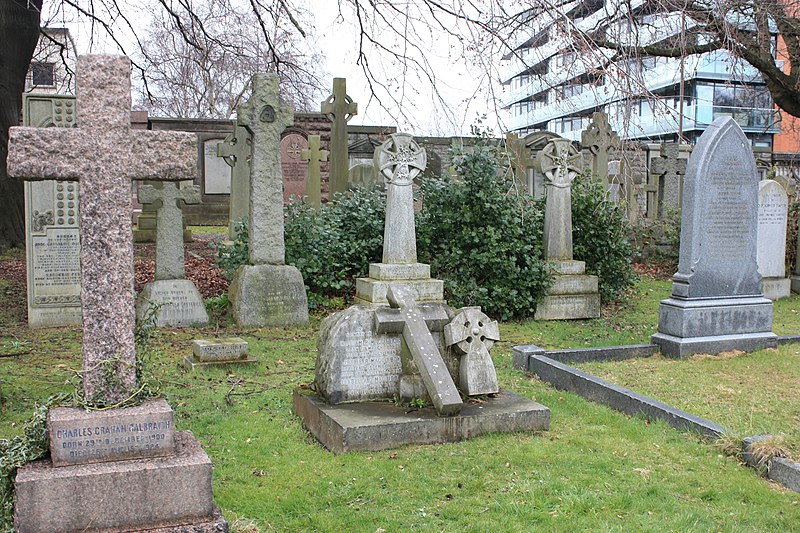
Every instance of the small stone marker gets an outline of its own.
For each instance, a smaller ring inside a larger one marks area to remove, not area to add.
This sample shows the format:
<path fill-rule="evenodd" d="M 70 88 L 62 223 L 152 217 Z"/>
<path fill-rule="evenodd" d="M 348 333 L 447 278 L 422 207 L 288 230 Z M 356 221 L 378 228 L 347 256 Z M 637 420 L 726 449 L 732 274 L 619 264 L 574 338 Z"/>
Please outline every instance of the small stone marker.
<path fill-rule="evenodd" d="M 81 112 L 81 128 L 10 128 L 9 135 L 8 175 L 28 179 L 79 180 L 81 212 L 81 292 L 83 316 L 83 374 L 84 396 L 89 402 L 112 406 L 130 397 L 137 388 L 134 342 L 133 258 L 131 220 L 131 180 L 187 180 L 195 177 L 197 158 L 196 136 L 180 132 L 130 131 L 130 60 L 117 56 L 79 56 L 77 66 L 77 106 Z M 85 412 L 80 409 L 51 410 L 50 441 L 54 463 L 44 460 L 20 467 L 15 478 L 15 527 L 17 531 L 84 530 L 140 530 L 176 526 L 202 528 L 227 528 L 212 499 L 210 460 L 190 432 L 174 433 L 174 452 L 170 443 L 171 411 L 164 402 L 150 401 L 135 408 Z M 103 461 L 93 465 L 79 464 L 88 461 Z M 72 157 L 76 150 L 83 155 L 79 158 Z M 129 490 L 145 486 L 149 490 Z"/>
<path fill-rule="evenodd" d="M 664 206 L 673 209 L 679 209 L 681 205 L 683 185 L 683 177 L 686 172 L 688 160 L 679 156 L 682 146 L 675 143 L 663 143 L 660 148 L 661 156 L 654 158 L 650 161 L 650 173 L 651 179 L 647 193 L 647 218 L 652 219 L 663 217 Z"/>
<path fill-rule="evenodd" d="M 600 112 L 595 112 L 592 116 L 592 120 L 585 131 L 583 131 L 581 137 L 581 144 L 585 147 L 589 149 L 593 156 L 592 169 L 593 176 L 602 180 L 604 184 L 607 184 L 608 176 L 609 152 L 611 148 L 618 148 L 620 145 L 619 135 L 609 126 L 607 114 Z"/>
<path fill-rule="evenodd" d="M 192 345 L 193 355 L 184 357 L 184 366 L 189 370 L 193 370 L 199 367 L 231 364 L 234 363 L 256 363 L 256 359 L 249 357 L 248 344 L 244 339 L 237 337 L 229 337 L 207 340 L 203 339 L 193 340 Z"/>
<path fill-rule="evenodd" d="M 50 436 L 50 447 L 52 464 L 57 467 L 80 464 L 104 462 L 173 455 L 175 451 L 173 411 L 165 400 L 155 400 L 145 405 L 99 412 L 85 411 L 80 409 L 56 407 L 49 410 L 47 423 Z"/>
<path fill-rule="evenodd" d="M 240 125 L 238 118 L 234 125 L 234 132 L 228 135 L 223 142 L 217 145 L 217 156 L 222 158 L 232 168 L 229 210 L 229 239 L 233 241 L 237 237 L 235 228 L 236 224 L 243 220 L 247 220 L 249 216 L 251 161 L 253 148 L 252 143 L 252 135 L 244 126 Z"/>
<path fill-rule="evenodd" d="M 416 303 L 413 289 L 400 285 L 390 284 L 387 294 L 391 307 L 400 309 L 399 321 L 403 327 L 402 333 L 405 343 L 420 374 L 428 394 L 435 407 L 438 414 L 444 416 L 450 416 L 458 414 L 463 404 L 459 393 L 427 325 L 423 317 L 422 311 Z M 383 333 L 379 328 L 378 333 Z"/>
<path fill-rule="evenodd" d="M 546 296 L 537 306 L 535 320 L 576 319 L 599 317 L 600 313 L 600 301 L 597 276 L 585 275 L 585 262 L 573 260 L 571 197 L 571 184 L 577 175 L 580 155 L 569 139 L 556 138 L 548 141 L 544 148 L 537 153 L 537 166 L 545 176 L 547 190 L 546 197 L 544 228 L 544 255 L 554 273 L 554 281 Z"/>
<path fill-rule="evenodd" d="M 238 269 L 229 289 L 233 315 L 238 325 L 259 327 L 307 323 L 308 319 L 307 297 L 302 276 L 297 268 L 285 264 L 283 183 L 279 147 L 281 134 L 285 128 L 293 123 L 294 112 L 291 107 L 281 105 L 278 95 L 278 76 L 258 74 L 253 77 L 253 92 L 250 99 L 238 107 L 238 123 L 247 128 L 252 135 L 253 145 L 251 168 L 249 215 L 249 264 Z"/>
<path fill-rule="evenodd" d="M 758 189 L 755 163 L 748 140 L 736 122 L 729 116 L 714 121 L 700 138 L 691 155 L 685 175 L 678 273 L 673 275 L 672 296 L 660 302 L 658 332 L 650 338 L 665 355 L 683 357 L 696 353 L 717 353 L 729 350 L 750 351 L 776 345 L 776 337 L 772 332 L 772 302 L 762 296 L 756 260 L 757 232 Z"/>
<path fill-rule="evenodd" d="M 283 178 L 284 198 L 284 202 L 289 202 L 293 195 L 297 200 L 301 200 L 305 194 L 308 183 L 309 175 L 309 168 L 302 158 L 302 154 L 304 150 L 308 150 L 309 142 L 304 136 L 298 133 L 290 133 L 282 138 L 280 142 L 281 164 Z"/>
<path fill-rule="evenodd" d="M 141 204 L 155 206 L 157 210 L 155 281 L 146 284 L 137 301 L 137 320 L 142 321 L 152 305 L 162 306 L 158 309 L 156 325 L 160 327 L 184 327 L 207 324 L 209 320 L 202 296 L 192 281 L 185 279 L 185 267 L 183 233 L 183 217 L 179 203 L 198 204 L 201 198 L 199 187 L 192 185 L 181 189 L 175 182 L 163 182 L 153 185 L 143 185 L 139 187 L 138 197 Z"/>
<path fill-rule="evenodd" d="M 788 209 L 788 196 L 782 185 L 774 180 L 764 180 L 759 182 L 758 199 L 757 263 L 759 273 L 762 277 L 762 292 L 765 297 L 773 301 L 790 295 L 791 289 L 791 280 L 785 276 L 785 256 Z"/>
<path fill-rule="evenodd" d="M 358 113 L 356 104 L 346 92 L 346 78 L 333 78 L 333 92 L 326 100 L 321 103 L 321 112 L 329 117 L 332 123 L 330 146 L 330 178 L 329 187 L 331 199 L 336 192 L 346 192 L 349 169 L 347 122 Z"/>
<path fill-rule="evenodd" d="M 459 364 L 459 384 L 460 390 L 469 396 L 498 393 L 499 389 L 496 373 L 489 351 L 495 342 L 500 340 L 499 327 L 497 321 L 491 319 L 481 311 L 480 307 L 470 307 L 461 309 L 451 322 L 444 326 L 445 343 L 449 346 L 455 346 L 462 355 Z"/>
<path fill-rule="evenodd" d="M 429 301 L 443 301 L 443 281 L 430 278 L 430 265 L 417 263 L 417 257 L 412 186 L 414 178 L 424 170 L 426 162 L 426 153 L 413 139 L 411 135 L 404 133 L 395 133 L 375 151 L 374 164 L 376 169 L 386 182 L 387 192 L 382 263 L 372 263 L 369 267 L 369 278 L 358 278 L 356 284 L 356 303 L 387 304 L 387 292 L 389 282 L 413 287 L 418 302 Z"/>
<path fill-rule="evenodd" d="M 309 205 L 317 209 L 321 208 L 321 174 L 320 163 L 328 160 L 329 151 L 320 149 L 320 135 L 310 135 L 308 138 L 308 148 L 301 151 L 301 159 L 308 162 L 308 178 L 306 190 Z"/>

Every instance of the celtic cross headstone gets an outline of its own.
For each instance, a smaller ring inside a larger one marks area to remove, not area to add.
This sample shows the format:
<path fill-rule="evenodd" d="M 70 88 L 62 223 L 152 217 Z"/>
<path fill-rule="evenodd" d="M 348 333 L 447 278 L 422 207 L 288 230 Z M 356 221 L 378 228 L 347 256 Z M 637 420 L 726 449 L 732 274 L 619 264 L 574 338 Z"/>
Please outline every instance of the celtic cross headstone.
<path fill-rule="evenodd" d="M 233 241 L 236 237 L 235 225 L 240 222 L 249 218 L 249 197 L 251 161 L 253 146 L 251 133 L 236 120 L 233 132 L 227 136 L 223 142 L 217 144 L 217 156 L 222 158 L 232 168 L 231 177 L 231 187 L 229 207 L 229 239 Z"/>
<path fill-rule="evenodd" d="M 332 94 L 321 103 L 321 112 L 329 117 L 332 122 L 332 127 L 330 143 L 330 168 L 329 189 L 331 196 L 336 192 L 346 192 L 349 173 L 349 164 L 347 122 L 358 113 L 357 104 L 346 92 L 346 78 L 334 78 Z"/>
<path fill-rule="evenodd" d="M 307 161 L 309 166 L 306 193 L 309 205 L 317 209 L 321 206 L 321 175 L 320 163 L 328 160 L 329 151 L 320 149 L 320 135 L 309 135 L 308 139 L 309 147 L 302 150 L 300 156 L 303 161 Z"/>
<path fill-rule="evenodd" d="M 571 184 L 577 175 L 580 154 L 569 139 L 552 139 L 547 144 L 537 155 L 538 165 L 546 179 L 546 201 L 544 227 L 544 238 L 545 258 L 556 260 L 573 260 L 572 233 L 571 194 Z"/>
<path fill-rule="evenodd" d="M 581 137 L 581 144 L 588 149 L 592 154 L 592 171 L 594 176 L 603 180 L 603 184 L 608 182 L 609 152 L 611 148 L 618 148 L 620 145 L 620 140 L 618 134 L 609 126 L 607 115 L 602 112 L 595 112 L 592 116 L 592 120 L 585 131 L 583 131 Z"/>
<path fill-rule="evenodd" d="M 660 218 L 663 214 L 664 205 L 679 208 L 682 200 L 683 178 L 686 172 L 688 160 L 679 157 L 680 145 L 675 143 L 661 143 L 660 157 L 653 158 L 650 163 L 650 172 L 652 181 L 648 190 L 647 214 L 648 218 Z"/>

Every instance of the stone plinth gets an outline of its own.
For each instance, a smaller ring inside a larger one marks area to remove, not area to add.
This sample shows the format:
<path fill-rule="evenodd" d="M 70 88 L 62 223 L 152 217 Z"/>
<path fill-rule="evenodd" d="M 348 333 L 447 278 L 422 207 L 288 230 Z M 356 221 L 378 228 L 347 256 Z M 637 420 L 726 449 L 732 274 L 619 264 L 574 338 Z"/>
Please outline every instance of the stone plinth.
<path fill-rule="evenodd" d="M 792 291 L 792 287 L 793 279 L 782 277 L 769 278 L 765 277 L 762 280 L 762 293 L 764 297 L 772 301 L 789 296 Z"/>
<path fill-rule="evenodd" d="M 30 533 L 58 531 L 127 531 L 140 530 L 210 532 L 227 532 L 227 525 L 213 501 L 211 480 L 212 462 L 189 430 L 175 433 L 176 455 L 168 457 L 56 467 L 48 460 L 40 460 L 26 465 L 17 471 L 15 486 L 17 500 L 15 508 L 15 531 Z"/>
<path fill-rule="evenodd" d="M 419 263 L 394 264 L 386 263 L 372 263 L 369 267 L 369 277 L 356 279 L 356 294 L 355 303 L 367 305 L 371 304 L 380 305 L 388 305 L 387 292 L 390 283 L 403 285 L 415 289 L 417 302 L 444 302 L 443 293 L 443 281 L 430 278 L 430 265 Z"/>
<path fill-rule="evenodd" d="M 466 403 L 458 415 L 450 417 L 439 417 L 433 408 L 429 407 L 411 412 L 405 407 L 398 407 L 388 402 L 371 402 L 329 405 L 316 396 L 296 389 L 293 396 L 294 412 L 303 420 L 306 427 L 323 446 L 334 453 L 343 453 L 356 450 L 373 451 L 393 448 L 408 444 L 432 444 L 459 441 L 490 433 L 528 431 L 548 431 L 550 421 L 550 411 L 545 406 L 505 391 L 478 404 Z"/>
<path fill-rule="evenodd" d="M 157 327 L 188 327 L 198 325 L 206 325 L 210 320 L 204 304 L 202 296 L 196 287 L 189 279 L 173 279 L 171 280 L 159 280 L 146 284 L 138 298 L 136 309 L 137 313 L 137 319 L 140 323 L 150 306 L 158 303 L 161 307 L 158 312 Z"/>
<path fill-rule="evenodd" d="M 257 363 L 256 359 L 249 356 L 248 349 L 248 343 L 239 337 L 229 337 L 209 340 L 199 339 L 192 342 L 193 355 L 184 357 L 184 366 L 189 370 L 194 370 L 199 368 L 232 364 L 253 363 Z"/>
<path fill-rule="evenodd" d="M 260 265 L 246 265 L 239 268 L 229 288 L 229 297 L 231 301 L 233 315 L 238 325 L 246 327 L 258 327 L 281 326 L 308 323 L 308 306 L 304 282 L 301 274 L 296 267 L 288 265 Z"/>
<path fill-rule="evenodd" d="M 549 261 L 548 263 L 555 274 L 553 283 L 549 289 L 547 295 L 537 306 L 534 320 L 551 320 L 596 318 L 600 316 L 600 298 L 598 290 L 598 276 L 585 275 L 585 261 Z"/>

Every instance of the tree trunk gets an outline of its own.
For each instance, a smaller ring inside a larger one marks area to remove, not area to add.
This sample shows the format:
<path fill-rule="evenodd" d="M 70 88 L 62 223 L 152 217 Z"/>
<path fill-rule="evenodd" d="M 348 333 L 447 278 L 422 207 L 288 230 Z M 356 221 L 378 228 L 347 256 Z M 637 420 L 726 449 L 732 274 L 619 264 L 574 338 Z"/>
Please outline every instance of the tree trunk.
<path fill-rule="evenodd" d="M 8 129 L 19 124 L 25 79 L 39 36 L 40 16 L 43 0 L 1 0 L 0 5 L 0 249 L 10 246 L 24 246 L 25 241 L 24 220 L 24 199 L 22 182 L 11 178 L 7 174 L 6 159 L 8 151 Z"/>

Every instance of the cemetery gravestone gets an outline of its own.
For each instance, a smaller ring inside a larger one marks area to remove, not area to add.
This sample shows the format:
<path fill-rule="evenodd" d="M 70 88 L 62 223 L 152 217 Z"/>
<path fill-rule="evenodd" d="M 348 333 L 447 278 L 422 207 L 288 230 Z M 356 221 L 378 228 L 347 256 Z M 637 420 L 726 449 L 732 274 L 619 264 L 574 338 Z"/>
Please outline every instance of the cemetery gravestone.
<path fill-rule="evenodd" d="M 757 254 L 758 271 L 762 278 L 762 292 L 765 297 L 773 301 L 790 295 L 791 289 L 791 280 L 785 276 L 785 258 L 788 209 L 788 196 L 782 185 L 773 180 L 764 180 L 759 182 L 758 195 L 758 211 Z"/>
<path fill-rule="evenodd" d="M 537 165 L 546 178 L 547 187 L 544 228 L 544 250 L 545 258 L 554 274 L 554 280 L 545 298 L 538 304 L 534 319 L 539 320 L 574 319 L 599 317 L 600 312 L 600 301 L 597 276 L 585 275 L 585 262 L 573 260 L 571 197 L 571 183 L 577 175 L 580 154 L 569 139 L 551 139 L 537 156 Z"/>
<path fill-rule="evenodd" d="M 308 162 L 308 179 L 306 193 L 309 205 L 319 210 L 321 206 L 321 174 L 320 163 L 328 159 L 329 151 L 320 149 L 320 135 L 310 135 L 308 139 L 308 148 L 301 151 L 301 160 Z"/>
<path fill-rule="evenodd" d="M 224 142 L 224 139 L 208 139 L 203 142 L 203 168 L 204 172 L 203 181 L 205 194 L 231 194 L 231 188 L 232 167 L 226 163 L 227 161 L 217 156 L 220 150 L 219 146 Z"/>
<path fill-rule="evenodd" d="M 499 336 L 497 324 L 481 313 L 479 308 L 451 309 L 443 302 L 441 282 L 429 279 L 429 266 L 417 263 L 411 182 L 425 167 L 425 154 L 409 134 L 395 134 L 375 151 L 375 165 L 388 183 L 383 262 L 370 265 L 370 279 L 359 279 L 361 303 L 329 316 L 321 324 L 315 373 L 314 394 L 298 388 L 293 397 L 294 409 L 314 436 L 327 448 L 337 453 L 353 450 L 377 450 L 413 443 L 451 442 L 490 432 L 546 429 L 549 425 L 549 410 L 543 406 L 500 390 L 488 349 Z M 424 400 L 433 404 L 434 408 L 424 408 L 412 413 L 387 401 L 394 398 L 404 402 Z M 456 382 L 460 384 L 462 394 L 490 394 L 479 406 L 462 402 Z"/>
<path fill-rule="evenodd" d="M 728 350 L 750 351 L 776 345 L 776 337 L 772 332 L 772 302 L 762 296 L 756 260 L 757 232 L 758 189 L 755 164 L 749 142 L 736 122 L 731 117 L 723 117 L 714 121 L 700 138 L 691 155 L 685 176 L 678 272 L 673 277 L 672 296 L 660 302 L 658 331 L 651 339 L 665 355 L 683 357 L 696 353 L 717 353 Z"/>
<path fill-rule="evenodd" d="M 183 218 L 179 202 L 194 204 L 200 203 L 200 188 L 194 185 L 184 188 L 179 188 L 176 182 L 163 182 L 155 185 L 144 185 L 139 187 L 139 200 L 143 205 L 156 205 L 157 211 L 155 281 L 146 284 L 138 298 L 136 309 L 137 319 L 141 322 L 153 306 L 157 307 L 156 314 L 156 326 L 161 327 L 186 327 L 194 325 L 206 325 L 209 319 L 202 296 L 192 281 L 185 278 L 185 270 L 183 232 Z"/>
<path fill-rule="evenodd" d="M 184 366 L 189 370 L 213 366 L 248 363 L 257 363 L 256 359 L 249 356 L 248 344 L 244 339 L 237 337 L 228 337 L 208 340 L 204 339 L 193 340 L 192 345 L 192 355 L 184 357 Z"/>
<path fill-rule="evenodd" d="M 583 131 L 581 137 L 581 143 L 584 147 L 588 148 L 592 155 L 592 173 L 595 178 L 603 179 L 603 183 L 607 183 L 608 173 L 609 152 L 611 148 L 618 148 L 620 145 L 619 135 L 609 126 L 607 115 L 602 112 L 595 112 L 592 116 L 592 120 L 585 131 Z"/>
<path fill-rule="evenodd" d="M 334 193 L 346 192 L 349 170 L 347 122 L 357 113 L 357 105 L 346 92 L 346 78 L 334 78 L 333 85 L 333 92 L 326 100 L 321 103 L 321 112 L 327 115 L 332 122 L 330 145 L 330 194 L 332 199 Z"/>
<path fill-rule="evenodd" d="M 650 160 L 650 179 L 647 189 L 647 208 L 646 215 L 648 219 L 654 220 L 663 217 L 665 209 L 678 210 L 681 206 L 683 186 L 683 177 L 686 171 L 688 160 L 681 156 L 681 154 L 692 149 L 687 145 L 681 145 L 674 143 L 664 143 L 660 145 L 660 157 L 655 157 Z"/>
<path fill-rule="evenodd" d="M 77 181 L 81 204 L 81 294 L 83 317 L 83 394 L 87 402 L 108 406 L 117 405 L 137 392 L 134 337 L 133 264 L 130 181 L 139 179 L 176 181 L 192 179 L 196 169 L 196 142 L 193 135 L 170 132 L 130 131 L 130 60 L 121 56 L 80 56 L 77 65 L 78 108 L 83 110 L 80 129 L 10 128 L 9 137 L 8 175 L 26 179 L 55 179 Z M 53 409 L 48 420 L 52 460 L 41 460 L 17 470 L 16 483 L 15 529 L 19 531 L 49 531 L 56 525 L 61 530 L 109 529 L 124 530 L 179 526 L 213 529 L 227 527 L 211 497 L 211 461 L 189 431 L 172 434 L 172 414 L 165 402 L 151 401 L 130 409 L 113 408 L 87 413 L 80 409 Z M 71 156 L 77 150 L 84 156 L 77 159 Z"/>
<path fill-rule="evenodd" d="M 229 210 L 229 239 L 232 241 L 236 239 L 236 225 L 249 217 L 251 166 L 251 161 L 253 149 L 252 142 L 252 135 L 247 128 L 240 125 L 238 118 L 234 125 L 234 132 L 228 135 L 223 142 L 217 145 L 217 156 L 223 159 L 231 168 L 231 176 Z"/>
<path fill-rule="evenodd" d="M 302 324 L 308 321 L 307 297 L 302 276 L 297 268 L 285 264 L 283 182 L 281 171 L 279 143 L 282 131 L 293 122 L 294 113 L 291 107 L 282 106 L 278 96 L 278 76 L 257 74 L 253 79 L 253 92 L 250 99 L 238 107 L 238 123 L 252 134 L 252 148 L 249 211 L 249 264 L 239 267 L 229 288 L 229 294 L 234 318 L 239 326 L 253 326 L 257 327 Z"/>
<path fill-rule="evenodd" d="M 309 168 L 307 164 L 302 158 L 302 151 L 309 149 L 309 142 L 303 135 L 296 133 L 290 133 L 282 138 L 280 142 L 281 166 L 283 176 L 284 198 L 284 202 L 288 202 L 293 195 L 298 200 L 302 199 L 306 192 L 309 176 Z"/>
<path fill-rule="evenodd" d="M 80 289 L 80 232 L 79 227 L 80 213 L 77 187 L 74 182 L 53 180 L 26 181 L 24 185 L 25 211 L 28 321 L 29 327 L 48 327 L 81 324 Z M 23 125 L 37 127 L 72 127 L 76 124 L 75 102 L 73 97 L 34 95 L 23 95 Z"/>

